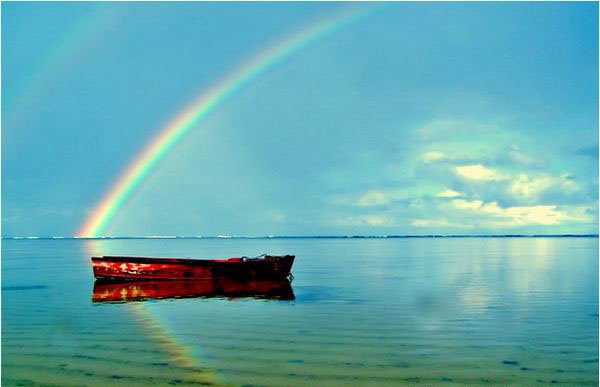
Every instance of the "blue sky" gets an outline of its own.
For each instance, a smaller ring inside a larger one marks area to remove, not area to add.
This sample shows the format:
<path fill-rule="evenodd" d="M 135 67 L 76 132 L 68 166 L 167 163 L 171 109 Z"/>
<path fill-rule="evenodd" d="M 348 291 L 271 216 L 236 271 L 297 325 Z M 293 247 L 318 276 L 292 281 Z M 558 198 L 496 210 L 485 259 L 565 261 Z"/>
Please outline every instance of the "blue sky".
<path fill-rule="evenodd" d="M 276 235 L 556 233 L 598 233 L 598 5 L 587 3 L 391 3 L 304 48 L 232 96 L 179 143 L 118 214 L 108 230 L 111 235 Z M 51 3 L 2 3 L 2 235 L 73 235 L 109 187 L 150 139 L 200 93 L 276 40 L 352 4 L 332 3 Z"/>

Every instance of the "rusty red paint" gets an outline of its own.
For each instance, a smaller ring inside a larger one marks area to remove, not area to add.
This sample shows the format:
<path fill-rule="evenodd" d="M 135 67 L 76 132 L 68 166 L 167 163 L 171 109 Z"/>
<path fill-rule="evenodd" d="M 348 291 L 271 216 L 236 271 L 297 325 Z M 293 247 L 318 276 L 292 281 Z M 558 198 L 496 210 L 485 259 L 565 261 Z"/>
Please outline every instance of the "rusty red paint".
<path fill-rule="evenodd" d="M 218 260 L 168 258 L 157 258 L 114 256 L 92 257 L 92 263 L 94 274 L 97 279 L 128 280 L 200 280 L 231 279 L 240 281 L 276 279 L 285 279 L 290 275 L 295 256 L 290 255 L 282 256 L 270 256 L 266 255 L 258 258 L 234 258 Z"/>
<path fill-rule="evenodd" d="M 286 280 L 264 280 L 242 281 L 223 279 L 219 280 L 201 280 L 191 281 L 187 280 L 123 282 L 107 281 L 95 281 L 92 302 L 117 302 L 138 301 L 151 299 L 206 297 L 227 297 L 231 299 L 245 297 L 286 300 L 291 300 L 295 298 L 290 282 Z"/>

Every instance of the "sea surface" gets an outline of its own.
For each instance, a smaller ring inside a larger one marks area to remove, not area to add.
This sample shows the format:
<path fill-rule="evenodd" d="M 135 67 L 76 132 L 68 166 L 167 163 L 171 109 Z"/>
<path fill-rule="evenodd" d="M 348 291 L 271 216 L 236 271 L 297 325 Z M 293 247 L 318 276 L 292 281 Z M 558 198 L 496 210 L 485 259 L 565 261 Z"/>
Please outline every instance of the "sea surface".
<path fill-rule="evenodd" d="M 203 385 L 262 386 L 523 385 L 598 386 L 598 238 L 427 238 L 379 239 L 284 239 L 2 240 L 2 386 L 100 386 Z M 92 301 L 94 282 L 89 259 L 93 254 L 180 257 L 223 258 L 245 255 L 254 257 L 263 253 L 297 255 L 293 270 L 293 299 L 218 296 L 112 303 Z"/>

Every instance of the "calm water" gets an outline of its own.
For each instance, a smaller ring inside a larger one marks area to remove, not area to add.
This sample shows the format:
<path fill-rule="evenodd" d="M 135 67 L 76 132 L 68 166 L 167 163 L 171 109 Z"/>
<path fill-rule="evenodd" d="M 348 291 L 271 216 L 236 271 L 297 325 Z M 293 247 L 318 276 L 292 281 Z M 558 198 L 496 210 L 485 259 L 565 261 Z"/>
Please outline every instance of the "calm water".
<path fill-rule="evenodd" d="M 465 239 L 297 240 L 115 240 L 111 241 L 37 240 L 2 241 L 2 385 L 191 385 L 195 384 L 277 386 L 353 385 L 357 386 L 422 385 L 598 385 L 598 238 L 473 238 Z M 293 269 L 295 301 L 246 298 L 193 298 L 108 304 L 91 302 L 93 279 L 88 257 L 93 253 L 135 255 L 217 257 L 288 253 L 298 255 Z"/>

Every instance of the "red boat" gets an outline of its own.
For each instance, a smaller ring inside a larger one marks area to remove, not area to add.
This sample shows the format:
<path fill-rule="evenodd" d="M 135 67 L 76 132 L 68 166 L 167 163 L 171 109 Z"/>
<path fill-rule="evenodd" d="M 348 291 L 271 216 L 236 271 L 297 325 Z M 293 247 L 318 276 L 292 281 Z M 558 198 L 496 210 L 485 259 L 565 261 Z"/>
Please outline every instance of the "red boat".
<path fill-rule="evenodd" d="M 291 276 L 291 269 L 295 256 L 290 255 L 282 256 L 275 256 L 264 255 L 254 258 L 242 257 L 219 260 L 171 258 L 157 258 L 114 256 L 92 257 L 92 263 L 94 274 L 97 279 L 110 280 L 206 280 L 225 279 L 232 279 L 240 281 L 259 280 L 278 280 L 285 279 Z"/>
<path fill-rule="evenodd" d="M 188 281 L 190 280 L 120 282 L 99 280 L 95 282 L 92 297 L 92 302 L 104 302 L 115 303 L 153 299 L 207 297 L 226 297 L 230 299 L 245 297 L 250 297 L 262 299 L 294 300 L 295 298 L 290 282 L 286 279 L 282 280 L 264 280 L 242 281 L 224 279 L 222 280 L 208 280 Z"/>

